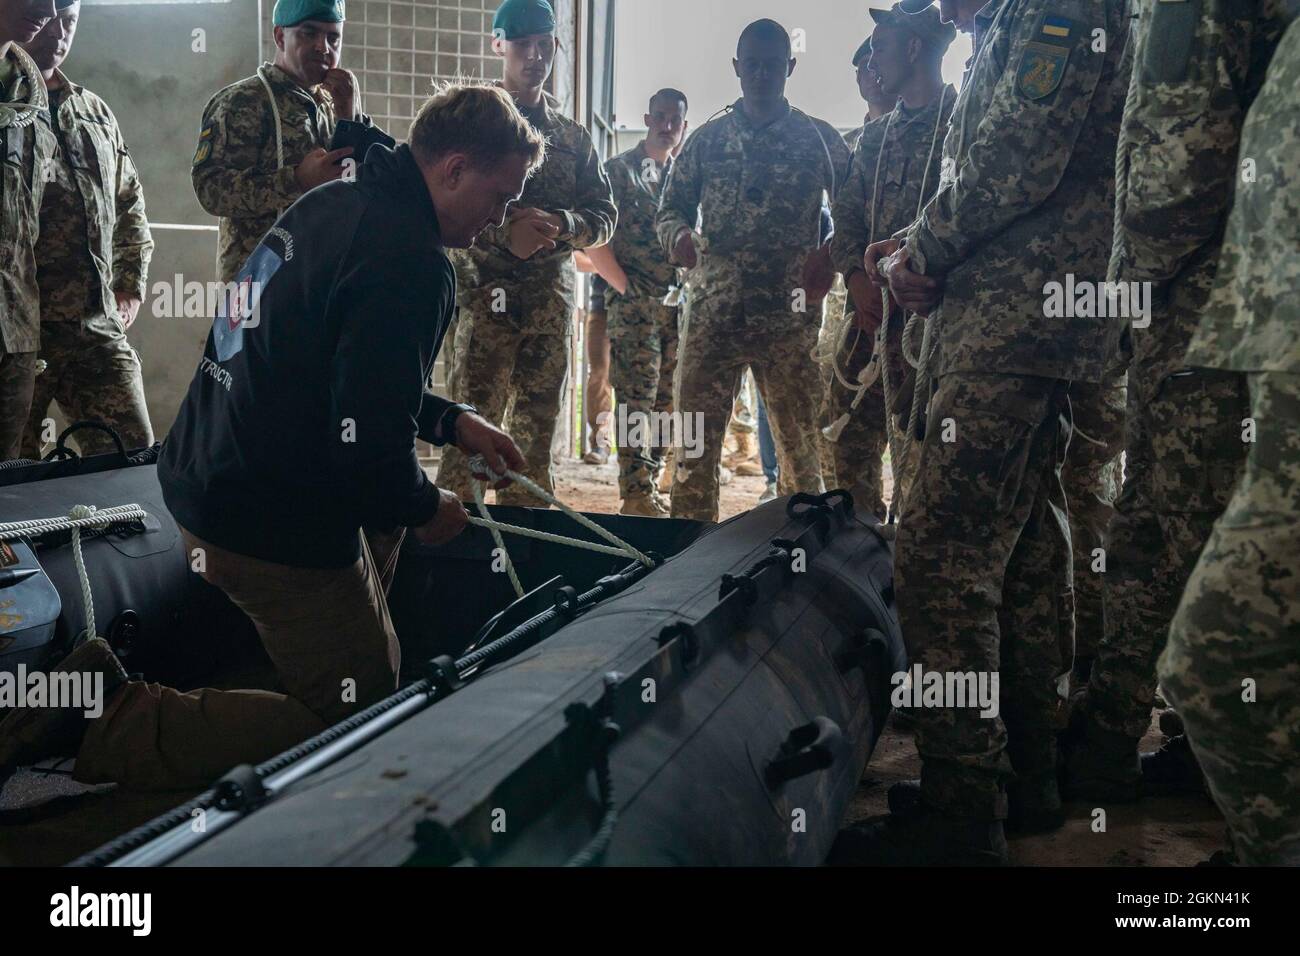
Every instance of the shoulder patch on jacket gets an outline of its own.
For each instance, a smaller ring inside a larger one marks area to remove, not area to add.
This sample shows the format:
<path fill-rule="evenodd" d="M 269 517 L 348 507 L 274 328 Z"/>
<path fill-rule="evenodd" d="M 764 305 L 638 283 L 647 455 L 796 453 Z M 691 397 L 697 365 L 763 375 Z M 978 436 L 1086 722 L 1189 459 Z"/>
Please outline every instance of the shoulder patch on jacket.
<path fill-rule="evenodd" d="M 1025 46 L 1017 73 L 1016 85 L 1020 93 L 1031 100 L 1042 99 L 1053 93 L 1058 87 L 1064 75 L 1071 50 L 1070 47 L 1030 41 Z"/>
<path fill-rule="evenodd" d="M 210 158 L 212 151 L 212 145 L 218 121 L 213 120 L 203 126 L 199 135 L 199 140 L 193 160 L 192 167 L 200 166 Z"/>

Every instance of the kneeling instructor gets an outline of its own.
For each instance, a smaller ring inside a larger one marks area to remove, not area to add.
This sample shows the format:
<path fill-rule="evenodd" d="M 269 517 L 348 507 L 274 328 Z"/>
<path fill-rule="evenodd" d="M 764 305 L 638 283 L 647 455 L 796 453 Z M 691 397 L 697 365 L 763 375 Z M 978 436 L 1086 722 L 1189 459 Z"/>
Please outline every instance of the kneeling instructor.
<path fill-rule="evenodd" d="M 435 397 L 425 387 L 456 304 L 456 279 L 444 247 L 467 248 L 486 227 L 499 225 L 544 157 L 545 144 L 502 89 L 453 86 L 429 99 L 411 126 L 408 146 L 372 148 L 354 182 L 334 181 L 307 192 L 272 227 L 235 277 L 240 290 L 217 317 L 189 391 L 162 451 L 158 472 L 167 505 L 179 524 L 192 567 L 231 598 L 253 621 L 286 693 L 251 690 L 182 692 L 127 679 L 106 643 L 94 638 L 79 646 L 56 670 L 104 672 L 106 705 L 100 718 L 85 721 L 80 711 L 17 711 L 0 724 L 0 773 L 50 755 L 77 751 L 76 778 L 153 789 L 203 786 L 236 765 L 264 760 L 395 691 L 400 652 L 384 596 L 406 528 L 427 544 L 443 543 L 463 531 L 468 517 L 458 498 L 432 485 L 416 459 L 416 437 L 484 457 L 496 473 L 525 468 L 516 443 L 469 408 Z"/>

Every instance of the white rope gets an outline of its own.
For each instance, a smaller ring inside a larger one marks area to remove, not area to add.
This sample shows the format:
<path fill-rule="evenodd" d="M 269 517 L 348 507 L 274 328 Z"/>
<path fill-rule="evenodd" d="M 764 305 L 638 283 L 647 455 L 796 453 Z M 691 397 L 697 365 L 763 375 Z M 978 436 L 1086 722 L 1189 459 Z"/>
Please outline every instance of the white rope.
<path fill-rule="evenodd" d="M 482 517 L 483 526 L 488 528 L 495 544 L 504 560 L 505 568 L 511 583 L 518 597 L 523 597 L 525 593 L 506 548 L 497 523 L 491 520 L 484 498 L 484 483 L 475 479 L 472 483 L 472 488 L 477 508 Z M 477 523 L 471 516 L 471 523 Z"/>
<path fill-rule="evenodd" d="M 476 518 L 471 516 L 468 522 L 473 525 L 514 535 L 531 538 L 552 543 L 576 547 L 620 557 L 629 557 L 628 552 L 622 548 L 592 542 L 497 521 L 493 519 Z"/>
<path fill-rule="evenodd" d="M 79 643 L 98 635 L 94 616 L 93 595 L 85 565 L 81 544 L 81 527 L 76 527 L 71 530 L 71 539 L 74 561 L 82 591 L 85 627 L 75 642 Z M 83 519 L 91 517 L 96 510 L 94 506 L 76 505 L 71 509 L 69 516 L 74 519 Z"/>
<path fill-rule="evenodd" d="M 879 377 L 886 385 L 884 368 L 887 364 L 887 335 L 877 335 L 875 350 L 855 383 L 848 382 L 841 371 L 838 360 L 838 348 L 844 337 L 843 330 L 849 320 L 847 302 L 844 319 L 829 338 L 835 351 L 830 353 L 829 362 L 836 379 L 842 387 L 855 393 L 849 408 L 835 423 L 821 431 L 829 441 L 837 442 L 863 397 Z M 888 116 L 877 157 L 873 179 L 868 244 L 874 243 L 881 168 L 889 143 L 889 134 L 895 115 L 900 111 L 898 106 Z M 928 177 L 938 143 L 938 132 L 942 125 L 947 92 L 946 85 L 941 91 L 930 147 L 924 167 L 915 219 L 919 219 L 925 206 Z M 916 369 L 926 361 L 926 345 L 931 331 L 930 322 L 926 321 L 921 360 L 917 361 L 907 355 L 907 337 L 917 318 L 914 314 L 908 320 L 902 335 L 904 359 Z M 881 329 L 887 329 L 890 313 L 890 299 L 887 291 L 882 296 L 883 309 Z M 856 334 L 844 360 L 850 361 L 861 336 Z M 821 363 L 826 364 L 818 346 L 812 356 Z M 891 415 L 892 400 L 886 395 L 886 418 Z M 913 408 L 913 426 L 917 410 L 914 399 Z M 895 458 L 892 442 L 890 458 Z"/>
<path fill-rule="evenodd" d="M 137 503 L 99 510 L 92 505 L 75 505 L 66 517 L 35 519 L 0 524 L 0 541 L 36 536 L 55 531 L 70 530 L 74 562 L 81 588 L 85 620 L 85 627 L 75 640 L 77 644 L 97 634 L 94 614 L 93 595 L 81 548 L 81 531 L 85 528 L 104 527 L 115 523 L 146 518 L 147 514 Z"/>
<path fill-rule="evenodd" d="M 271 85 L 264 73 L 265 69 L 265 64 L 257 68 L 257 75 L 265 90 L 270 104 L 273 124 L 275 132 L 277 173 L 285 167 L 283 135 L 281 119 L 275 94 Z M 284 209 L 277 209 L 277 216 L 283 213 Z"/>
<path fill-rule="evenodd" d="M 470 460 L 470 471 L 487 475 L 492 482 L 508 477 L 542 501 L 557 508 L 579 524 L 611 543 L 612 548 L 579 539 L 539 532 L 500 523 L 489 518 L 477 519 L 471 518 L 469 523 L 488 528 L 495 526 L 498 530 L 549 541 L 574 547 L 633 558 L 648 567 L 654 568 L 654 561 L 645 554 L 619 537 L 563 503 L 529 478 L 509 469 L 501 476 L 490 469 L 482 456 L 476 456 Z"/>
<path fill-rule="evenodd" d="M 34 519 L 0 524 L 0 541 L 41 535 L 51 531 L 70 530 L 77 528 L 98 527 L 120 522 L 143 519 L 148 515 L 138 504 L 133 504 L 98 510 L 91 506 L 75 506 L 73 513 L 82 508 L 90 508 L 87 515 Z"/>

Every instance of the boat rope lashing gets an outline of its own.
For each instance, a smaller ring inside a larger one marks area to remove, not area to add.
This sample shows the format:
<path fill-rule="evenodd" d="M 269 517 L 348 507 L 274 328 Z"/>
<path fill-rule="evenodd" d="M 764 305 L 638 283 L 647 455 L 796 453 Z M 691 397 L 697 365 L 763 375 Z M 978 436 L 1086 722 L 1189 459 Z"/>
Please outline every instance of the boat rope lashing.
<path fill-rule="evenodd" d="M 491 518 L 483 498 L 486 482 L 475 478 L 473 485 L 476 504 L 482 518 L 469 517 L 469 524 L 488 529 L 501 553 L 512 584 L 518 596 L 522 597 L 524 593 L 500 533 L 507 533 L 571 547 L 631 558 L 650 568 L 655 567 L 655 561 L 629 543 L 568 506 L 527 477 L 508 469 L 502 474 L 498 474 L 488 467 L 483 456 L 474 456 L 469 463 L 471 472 L 486 474 L 492 482 L 508 477 L 543 502 L 557 508 L 576 522 L 611 543 L 607 545 L 499 522 Z"/>
<path fill-rule="evenodd" d="M 74 646 L 97 634 L 95 622 L 92 590 L 81 547 L 81 529 L 106 527 L 116 523 L 144 519 L 149 516 L 137 503 L 99 510 L 93 505 L 75 505 L 66 517 L 35 519 L 0 524 L 0 541 L 37 536 L 56 531 L 70 531 L 74 563 L 81 588 L 85 620 L 85 626 L 74 642 Z"/>

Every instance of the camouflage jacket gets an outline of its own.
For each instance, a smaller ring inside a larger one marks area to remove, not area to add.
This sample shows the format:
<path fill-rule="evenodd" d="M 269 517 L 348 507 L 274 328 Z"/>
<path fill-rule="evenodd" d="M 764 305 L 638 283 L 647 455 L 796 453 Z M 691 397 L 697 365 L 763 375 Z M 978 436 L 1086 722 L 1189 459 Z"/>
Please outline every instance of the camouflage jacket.
<path fill-rule="evenodd" d="M 56 136 L 60 146 L 41 209 L 41 230 L 37 248 L 42 321 L 68 321 L 115 314 L 115 290 L 143 299 L 149 263 L 154 246 L 146 217 L 143 189 L 113 112 L 96 94 L 72 83 L 60 72 L 63 88 L 50 95 L 58 99 Z"/>
<path fill-rule="evenodd" d="M 847 176 L 851 153 L 835 127 L 786 104 L 785 114 L 760 128 L 753 125 L 739 100 L 690 136 L 668 179 L 656 223 L 661 246 L 670 253 L 681 230 L 698 224 L 708 246 L 689 278 L 695 303 L 714 295 L 739 295 L 746 313 L 757 316 L 792 312 L 792 298 L 801 283 L 802 266 L 809 252 L 819 246 L 824 192 L 833 197 Z"/>
<path fill-rule="evenodd" d="M 1149 326 L 1131 328 L 1133 356 L 1151 367 L 1156 382 L 1186 365 L 1186 351 L 1212 288 L 1237 175 L 1239 138 L 1246 112 L 1260 88 L 1270 58 L 1290 17 L 1282 9 L 1290 0 L 1203 0 L 1199 3 L 1149 3 L 1140 5 L 1135 35 L 1132 102 L 1125 115 L 1117 167 L 1126 187 L 1120 190 L 1120 236 L 1115 279 L 1152 283 L 1152 313 Z"/>
<path fill-rule="evenodd" d="M 191 173 L 192 185 L 201 207 L 219 219 L 218 271 L 222 281 L 229 283 L 278 217 L 302 194 L 293 169 L 312 149 L 330 147 L 337 121 L 331 95 L 322 87 L 306 91 L 277 66 L 267 63 L 254 76 L 238 81 L 215 94 L 205 107 Z M 278 162 L 276 133 L 270 99 L 260 77 L 263 73 L 275 96 L 283 148 L 283 163 Z M 362 115 L 359 121 L 370 126 L 370 120 Z"/>
<path fill-rule="evenodd" d="M 609 160 L 605 166 L 612 188 L 618 212 L 618 224 L 610 246 L 628 278 L 628 296 L 663 298 L 674 281 L 676 271 L 659 243 L 655 228 L 655 219 L 664 182 L 671 171 L 671 158 L 667 166 L 662 166 L 649 156 L 643 141 L 635 147 Z M 618 295 L 611 290 L 606 295 Z"/>
<path fill-rule="evenodd" d="M 867 125 L 872 122 L 869 112 L 864 117 L 864 121 L 862 125 L 844 134 L 843 138 L 851 153 L 856 150 Z"/>
<path fill-rule="evenodd" d="M 1249 372 L 1266 371 L 1300 373 L 1300 277 L 1297 268 L 1296 224 L 1300 221 L 1300 177 L 1295 164 L 1300 151 L 1300 23 L 1292 21 L 1271 60 L 1265 82 L 1246 119 L 1242 135 L 1240 156 L 1256 163 L 1252 179 L 1239 181 L 1235 200 L 1229 219 L 1214 291 L 1188 352 L 1189 363 Z"/>
<path fill-rule="evenodd" d="M 957 95 L 952 87 L 945 84 L 939 100 L 915 112 L 905 111 L 900 100 L 894 111 L 867 124 L 855 148 L 849 175 L 838 193 L 833 207 L 835 234 L 831 244 L 834 267 L 847 278 L 861 269 L 866 248 L 871 241 L 885 239 L 908 227 L 917 218 L 918 208 L 938 190 L 943 140 Z"/>
<path fill-rule="evenodd" d="M 27 125 L 0 127 L 0 333 L 6 353 L 36 352 L 39 347 L 40 304 L 35 253 L 40 209 L 48 167 L 56 147 L 48 109 L 47 93 L 35 62 L 16 44 L 11 44 L 7 62 L 0 65 L 0 78 L 19 63 L 32 82 L 15 72 L 7 93 L 0 90 L 0 100 L 29 106 L 19 114 L 33 117 Z"/>
<path fill-rule="evenodd" d="M 975 54 L 954 110 L 944 147 L 941 188 L 905 235 L 917 270 L 946 280 L 938 312 L 940 372 L 979 371 L 1097 381 L 1102 377 L 1107 329 L 1116 322 L 1089 308 L 1087 316 L 1049 317 L 1047 283 L 1098 282 L 1105 280 L 1113 232 L 1115 151 L 1127 80 L 1121 62 L 1129 32 L 1124 0 L 991 0 L 975 18 Z"/>
<path fill-rule="evenodd" d="M 587 130 L 560 113 L 558 101 L 544 92 L 542 108 L 530 118 L 547 140 L 546 159 L 530 178 L 516 206 L 542 209 L 559 215 L 567 223 L 553 250 L 540 252 L 523 261 L 509 250 L 508 220 L 501 228 L 490 228 L 479 236 L 473 247 L 455 255 L 462 306 L 471 298 L 487 295 L 492 288 L 516 288 L 538 297 L 538 307 L 526 309 L 536 320 L 535 332 L 564 332 L 575 304 L 573 250 L 606 244 L 614 234 L 618 216 L 610 184 Z"/>

